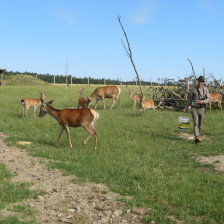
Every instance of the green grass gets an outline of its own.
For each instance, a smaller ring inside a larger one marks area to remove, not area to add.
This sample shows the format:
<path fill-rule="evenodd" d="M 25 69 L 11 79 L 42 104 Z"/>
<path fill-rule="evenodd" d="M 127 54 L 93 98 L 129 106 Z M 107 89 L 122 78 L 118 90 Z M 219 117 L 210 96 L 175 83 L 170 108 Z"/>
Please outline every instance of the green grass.
<path fill-rule="evenodd" d="M 12 183 L 11 180 L 12 176 L 5 166 L 5 165 L 0 163 L 0 210 L 2 210 L 9 203 L 14 203 L 22 200 L 28 198 L 35 198 L 37 195 L 37 193 L 29 190 L 30 184 L 31 183 Z M 17 216 L 12 216 L 5 219 L 3 219 L 0 214 L 0 222 L 1 224 L 5 224 L 14 223 L 12 224 L 19 223 L 17 224 L 24 223 L 28 223 L 27 224 L 36 222 L 35 221 L 35 217 L 31 218 L 34 212 L 26 207 L 26 210 L 25 207 L 20 205 L 21 206 L 16 206 L 14 210 L 16 212 L 23 212 L 23 216 L 22 214 L 19 219 Z M 27 222 L 23 220 L 27 220 L 28 219 L 30 220 Z M 23 207 L 23 210 L 20 209 Z"/>
<path fill-rule="evenodd" d="M 210 137 L 197 146 L 192 142 L 179 137 L 178 122 L 178 116 L 183 116 L 181 112 L 161 110 L 153 111 L 148 115 L 148 111 L 141 117 L 138 110 L 132 109 L 132 105 L 128 90 L 133 89 L 137 92 L 135 87 L 123 87 L 120 95 L 121 107 L 119 111 L 117 102 L 113 110 L 108 110 L 112 103 L 110 99 L 106 99 L 107 110 L 103 110 L 103 106 L 100 102 L 98 111 L 100 115 L 95 127 L 98 133 L 98 141 L 97 152 L 93 151 L 94 141 L 93 137 L 88 141 L 85 150 L 82 146 L 82 142 L 88 134 L 83 128 L 70 128 L 73 149 L 71 151 L 65 132 L 58 148 L 56 142 L 60 129 L 57 121 L 48 115 L 43 118 L 33 117 L 33 110 L 29 110 L 28 119 L 22 117 L 22 107 L 19 101 L 24 97 L 39 98 L 39 92 L 44 92 L 48 97 L 45 101 L 54 99 L 52 106 L 58 109 L 77 106 L 77 91 L 81 88 L 74 86 L 68 88 L 50 85 L 52 86 L 35 86 L 31 87 L 7 86 L 0 88 L 0 131 L 10 136 L 7 140 L 9 144 L 15 145 L 17 141 L 31 141 L 31 145 L 23 146 L 34 156 L 53 159 L 49 166 L 63 171 L 67 174 L 74 174 L 82 180 L 86 180 L 104 183 L 113 190 L 123 195 L 133 196 L 133 200 L 126 201 L 129 206 L 147 207 L 152 209 L 152 213 L 149 217 L 145 217 L 144 221 L 149 224 L 152 219 L 158 223 L 175 223 L 167 217 L 172 216 L 187 223 L 224 223 L 224 208 L 223 203 L 224 187 L 224 175 L 214 171 L 213 166 L 206 166 L 196 162 L 195 158 L 200 155 L 217 155 L 223 152 L 224 123 L 223 121 L 224 115 L 213 112 L 205 115 L 202 133 Z M 96 87 L 86 87 L 85 92 L 88 97 Z M 189 131 L 193 135 L 192 122 Z M 191 117 L 190 113 L 185 115 Z M 143 92 L 147 93 L 145 88 Z"/>

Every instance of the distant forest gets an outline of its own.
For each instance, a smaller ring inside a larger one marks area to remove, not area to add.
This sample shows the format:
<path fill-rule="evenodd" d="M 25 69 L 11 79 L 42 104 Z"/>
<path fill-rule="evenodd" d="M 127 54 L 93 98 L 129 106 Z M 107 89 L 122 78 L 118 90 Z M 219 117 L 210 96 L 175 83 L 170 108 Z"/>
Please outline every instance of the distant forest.
<path fill-rule="evenodd" d="M 4 76 L 20 75 L 28 75 L 32 76 L 49 83 L 54 83 L 54 75 L 55 77 L 55 83 L 62 83 L 60 84 L 66 83 L 66 79 L 65 75 L 59 75 L 41 74 L 29 72 L 25 72 L 23 73 L 16 71 L 18 72 L 9 71 L 5 71 L 4 74 Z M 102 79 L 96 79 L 89 77 L 89 83 L 92 84 L 104 84 L 104 81 L 106 85 L 120 85 L 121 83 L 121 81 L 117 79 L 117 80 L 108 79 L 104 80 L 104 78 Z M 87 84 L 88 82 L 88 77 L 80 78 L 76 77 L 72 77 L 72 84 Z M 131 81 L 122 81 L 122 85 L 135 85 L 136 83 L 135 79 Z M 144 85 L 150 85 L 150 84 L 154 85 L 158 85 L 158 83 L 152 82 L 153 83 L 149 82 L 141 81 L 141 84 Z M 67 78 L 67 84 L 71 84 L 71 75 L 68 75 Z M 160 81 L 160 85 L 164 85 L 164 81 L 162 78 Z M 166 85 L 173 85 L 173 83 L 171 82 L 167 82 Z"/>

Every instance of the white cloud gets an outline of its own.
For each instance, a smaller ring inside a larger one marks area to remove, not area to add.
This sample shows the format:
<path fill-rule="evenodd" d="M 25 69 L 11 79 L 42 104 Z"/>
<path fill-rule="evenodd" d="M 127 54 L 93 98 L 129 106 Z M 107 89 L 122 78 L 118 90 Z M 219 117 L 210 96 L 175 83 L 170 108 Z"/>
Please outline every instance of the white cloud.
<path fill-rule="evenodd" d="M 133 14 L 131 18 L 132 22 L 135 24 L 144 24 L 150 22 L 153 18 L 155 14 L 155 12 L 158 10 L 159 4 L 153 1 L 148 1 L 143 4 L 137 9 L 136 10 Z"/>
<path fill-rule="evenodd" d="M 74 24 L 76 21 L 75 17 L 75 13 L 73 11 L 65 10 L 61 10 L 56 12 L 57 16 L 68 24 Z"/>
<path fill-rule="evenodd" d="M 213 11 L 214 10 L 214 6 L 213 2 L 209 1 L 204 1 L 200 3 L 200 7 L 204 10 L 209 11 Z"/>

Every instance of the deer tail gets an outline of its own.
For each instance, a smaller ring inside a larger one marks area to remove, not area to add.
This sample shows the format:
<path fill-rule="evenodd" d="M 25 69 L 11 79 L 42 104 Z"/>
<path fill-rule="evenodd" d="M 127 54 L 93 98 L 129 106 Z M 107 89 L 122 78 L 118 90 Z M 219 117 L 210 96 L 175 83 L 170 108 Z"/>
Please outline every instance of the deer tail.
<path fill-rule="evenodd" d="M 91 127 L 94 128 L 95 123 L 98 119 L 99 117 L 99 113 L 94 110 L 90 108 L 91 114 L 93 115 L 93 119 L 91 123 L 90 124 Z"/>

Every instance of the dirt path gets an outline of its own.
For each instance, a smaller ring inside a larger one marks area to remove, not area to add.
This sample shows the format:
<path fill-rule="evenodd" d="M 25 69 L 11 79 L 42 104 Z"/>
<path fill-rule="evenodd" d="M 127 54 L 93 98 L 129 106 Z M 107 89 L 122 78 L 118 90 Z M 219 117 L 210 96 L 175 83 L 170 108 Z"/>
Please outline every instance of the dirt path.
<path fill-rule="evenodd" d="M 85 224 L 92 223 L 98 224 L 103 223 L 141 223 L 142 215 L 150 215 L 150 209 L 138 208 L 129 209 L 122 204 L 121 202 L 117 201 L 121 196 L 112 192 L 105 186 L 101 184 L 89 183 L 80 184 L 74 182 L 75 176 L 63 176 L 61 172 L 57 170 L 49 170 L 46 165 L 48 161 L 44 159 L 35 157 L 29 156 L 26 150 L 15 147 L 9 147 L 4 141 L 5 135 L 0 132 L 0 163 L 4 163 L 11 172 L 11 173 L 16 174 L 12 181 L 26 182 L 30 182 L 34 183 L 31 188 L 42 192 L 45 194 L 35 199 L 29 199 L 18 203 L 21 204 L 28 204 L 36 211 L 37 219 L 40 223 L 48 223 L 52 224 L 63 223 L 81 223 Z M 1 211 L 1 216 L 6 217 L 10 215 L 14 215 L 14 213 L 8 211 L 7 208 L 14 205 L 10 204 L 5 209 Z"/>
<path fill-rule="evenodd" d="M 196 160 L 204 164 L 210 164 L 214 165 L 216 171 L 223 172 L 224 172 L 224 155 L 222 154 L 214 156 L 207 156 L 209 157 L 203 156 L 199 156 Z M 193 141 L 194 140 L 194 136 L 186 132 L 182 132 L 178 135 L 182 138 L 189 141 Z M 212 140 L 207 136 L 203 135 L 205 136 L 202 136 L 202 140 L 206 139 L 210 141 Z"/>

